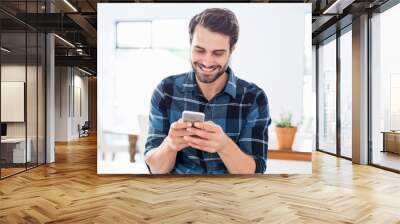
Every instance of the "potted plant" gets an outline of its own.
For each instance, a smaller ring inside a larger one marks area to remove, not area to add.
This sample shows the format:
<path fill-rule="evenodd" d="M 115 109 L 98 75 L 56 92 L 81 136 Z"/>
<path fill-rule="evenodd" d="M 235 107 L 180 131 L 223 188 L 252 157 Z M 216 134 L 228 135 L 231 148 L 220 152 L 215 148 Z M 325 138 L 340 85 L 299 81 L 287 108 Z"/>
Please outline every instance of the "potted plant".
<path fill-rule="evenodd" d="M 289 113 L 286 115 L 282 112 L 280 119 L 281 120 L 275 121 L 276 126 L 275 131 L 276 129 L 277 143 L 277 148 L 280 150 L 291 150 L 295 137 L 295 135 L 297 131 L 297 127 L 292 124 L 292 115 L 293 114 Z"/>

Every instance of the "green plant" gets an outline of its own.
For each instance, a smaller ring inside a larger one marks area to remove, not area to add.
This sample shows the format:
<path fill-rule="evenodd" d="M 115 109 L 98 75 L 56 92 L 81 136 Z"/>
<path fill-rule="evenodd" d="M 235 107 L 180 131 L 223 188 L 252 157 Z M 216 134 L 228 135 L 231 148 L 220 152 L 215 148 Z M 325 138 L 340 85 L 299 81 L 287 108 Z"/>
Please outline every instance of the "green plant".
<path fill-rule="evenodd" d="M 276 121 L 274 121 L 276 125 L 276 127 L 287 128 L 292 128 L 294 127 L 291 120 L 292 120 L 292 113 L 288 112 L 290 113 L 284 114 L 286 113 L 281 113 L 280 120 Z"/>

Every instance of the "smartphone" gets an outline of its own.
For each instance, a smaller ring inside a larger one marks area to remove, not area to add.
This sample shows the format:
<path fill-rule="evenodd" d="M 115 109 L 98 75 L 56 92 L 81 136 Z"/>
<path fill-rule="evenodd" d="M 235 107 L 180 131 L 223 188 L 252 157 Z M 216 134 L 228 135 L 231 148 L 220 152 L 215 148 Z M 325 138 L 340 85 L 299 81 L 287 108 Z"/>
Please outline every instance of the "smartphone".
<path fill-rule="evenodd" d="M 205 118 L 205 114 L 200 112 L 188 111 L 183 111 L 182 116 L 182 120 L 185 122 L 189 122 L 193 123 L 198 122 L 204 122 Z"/>

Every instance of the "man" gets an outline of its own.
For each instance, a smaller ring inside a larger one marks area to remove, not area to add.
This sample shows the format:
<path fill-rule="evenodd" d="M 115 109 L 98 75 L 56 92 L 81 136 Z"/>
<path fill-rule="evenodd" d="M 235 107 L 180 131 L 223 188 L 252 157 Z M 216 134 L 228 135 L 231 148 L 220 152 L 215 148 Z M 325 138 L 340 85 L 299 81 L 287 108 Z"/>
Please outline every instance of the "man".
<path fill-rule="evenodd" d="M 187 73 L 166 78 L 159 84 L 153 93 L 149 120 L 149 135 L 145 148 L 145 160 L 152 173 L 157 174 L 171 173 L 176 174 L 245 174 L 264 173 L 266 169 L 266 161 L 268 134 L 268 127 L 271 122 L 267 98 L 264 92 L 256 86 L 236 77 L 228 64 L 238 38 L 239 28 L 237 18 L 230 10 L 214 8 L 205 10 L 191 19 L 189 26 L 192 71 Z M 185 110 L 201 112 L 205 113 L 205 122 L 195 123 L 193 128 L 191 123 L 182 121 L 181 114 Z"/>

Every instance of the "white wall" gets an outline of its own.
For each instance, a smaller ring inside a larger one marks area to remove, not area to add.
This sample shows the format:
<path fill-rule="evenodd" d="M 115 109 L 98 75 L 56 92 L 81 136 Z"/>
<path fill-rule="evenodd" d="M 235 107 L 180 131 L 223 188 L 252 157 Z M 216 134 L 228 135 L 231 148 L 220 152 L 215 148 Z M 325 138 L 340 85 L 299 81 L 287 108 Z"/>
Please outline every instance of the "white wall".
<path fill-rule="evenodd" d="M 7 82 L 24 82 L 26 86 L 26 107 L 23 105 L 20 109 L 23 114 L 26 112 L 27 119 L 22 122 L 7 122 L 7 137 L 14 138 L 14 137 L 18 138 L 27 136 L 31 145 L 30 146 L 32 153 L 32 161 L 36 162 L 36 153 L 38 153 L 39 163 L 44 163 L 44 149 L 45 141 L 44 136 L 45 132 L 44 127 L 45 123 L 44 116 L 44 79 L 43 81 L 44 75 L 41 66 L 33 66 L 29 65 L 27 66 L 14 63 L 12 64 L 3 64 L 1 67 L 1 80 Z M 17 111 L 6 111 L 15 109 L 4 107 L 0 109 L 4 112 L 13 113 L 17 113 Z M 2 98 L 6 98 L 8 97 L 2 94 Z"/>
<path fill-rule="evenodd" d="M 26 69 L 29 71 L 33 70 L 31 66 L 25 67 L 25 65 L 11 64 L 7 64 L 9 65 L 2 65 L 1 68 L 1 80 L 4 81 L 19 81 L 27 83 L 26 82 L 25 78 L 26 73 Z M 7 137 L 25 137 L 25 133 L 26 123 L 24 122 L 9 122 L 11 123 L 7 123 Z M 7 108 L 1 108 L 1 110 L 7 110 Z M 29 75 L 32 72 L 28 72 Z"/>
<path fill-rule="evenodd" d="M 55 141 L 67 141 L 68 137 L 67 133 L 68 133 L 67 127 L 68 107 L 68 98 L 69 100 L 68 91 L 68 86 L 69 82 L 68 69 L 67 67 L 56 67 L 55 70 Z"/>
<path fill-rule="evenodd" d="M 72 135 L 75 139 L 79 135 L 77 127 L 78 124 L 83 125 L 85 121 L 88 121 L 88 77 L 86 76 L 81 76 L 84 74 L 77 70 L 75 70 L 74 81 L 73 86 L 74 84 L 74 95 L 75 93 L 74 100 L 74 107 L 75 113 L 73 113 L 72 126 L 73 127 L 71 131 Z M 80 93 L 77 92 L 80 90 Z M 81 112 L 79 110 L 80 108 Z M 80 99 L 79 97 L 80 94 Z"/>
<path fill-rule="evenodd" d="M 1 81 L 4 82 L 10 81 L 11 82 L 15 81 L 20 82 L 24 82 L 26 83 L 25 77 L 26 73 L 26 68 L 28 71 L 32 71 L 34 69 L 31 66 L 25 67 L 25 65 L 11 64 L 7 64 L 9 65 L 2 65 L 1 68 Z M 10 137 L 25 137 L 25 123 L 23 122 L 12 122 L 7 124 L 7 136 Z M 7 110 L 7 108 L 1 108 L 1 110 Z M 27 73 L 30 74 L 30 72 Z M 4 97 L 3 95 L 2 98 Z"/>
<path fill-rule="evenodd" d="M 67 141 L 79 138 L 77 128 L 78 124 L 83 125 L 88 119 L 88 79 L 83 73 L 76 69 L 71 67 L 56 67 L 55 88 L 55 141 Z M 75 105 L 79 105 L 79 94 L 77 90 L 81 89 L 81 97 L 80 97 L 82 108 L 82 114 L 79 113 L 79 108 Z"/>
<path fill-rule="evenodd" d="M 312 73 L 306 67 L 311 67 L 311 60 L 306 60 L 305 56 L 311 54 L 311 26 L 305 26 L 311 24 L 311 4 L 149 4 L 98 4 L 98 126 L 99 132 L 98 145 L 101 145 L 101 131 L 109 131 L 123 133 L 137 133 L 137 114 L 148 113 L 151 94 L 155 86 L 162 79 L 168 76 L 188 71 L 191 67 L 188 60 L 169 55 L 158 54 L 159 58 L 155 58 L 153 52 L 146 50 L 126 50 L 116 49 L 116 29 L 115 25 L 117 21 L 128 21 L 154 19 L 189 19 L 206 8 L 215 7 L 222 7 L 232 9 L 238 18 L 240 29 L 239 39 L 232 57 L 231 66 L 236 74 L 241 78 L 257 84 L 267 93 L 272 119 L 278 119 L 282 112 L 292 112 L 296 123 L 300 121 L 303 110 L 303 88 L 304 76 L 306 72 Z M 162 59 L 168 56 L 181 65 L 173 68 Z M 275 143 L 273 128 L 270 128 L 270 147 L 274 147 Z"/>
<path fill-rule="evenodd" d="M 10 82 L 16 81 L 26 83 L 26 74 L 31 88 L 27 88 L 27 106 L 31 108 L 27 108 L 28 131 L 28 138 L 31 133 L 36 133 L 36 119 L 37 121 L 36 109 L 37 105 L 36 100 L 36 80 L 32 77 L 35 76 L 36 78 L 36 67 L 32 66 L 29 66 L 14 64 L 1 65 L 1 81 Z M 25 137 L 25 130 L 26 122 L 7 122 L 7 133 L 8 137 Z M 6 110 L 9 108 L 1 108 L 1 110 Z M 5 95 L 1 97 L 6 97 Z M 34 88 L 31 87 L 34 86 Z"/>

